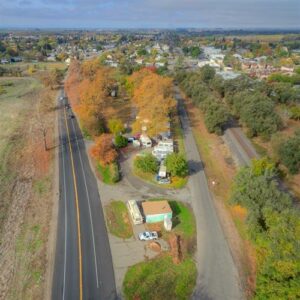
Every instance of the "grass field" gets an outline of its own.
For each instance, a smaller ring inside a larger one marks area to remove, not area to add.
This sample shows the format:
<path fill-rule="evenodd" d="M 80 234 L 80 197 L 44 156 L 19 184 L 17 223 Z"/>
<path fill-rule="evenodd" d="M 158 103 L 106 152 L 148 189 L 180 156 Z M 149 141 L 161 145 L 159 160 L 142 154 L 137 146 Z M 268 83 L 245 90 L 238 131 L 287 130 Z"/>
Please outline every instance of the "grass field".
<path fill-rule="evenodd" d="M 169 201 L 170 206 L 173 212 L 173 218 L 176 220 L 172 222 L 175 223 L 174 232 L 183 236 L 184 239 L 187 239 L 195 237 L 196 233 L 196 225 L 195 218 L 193 214 L 192 209 L 186 205 L 180 202 L 176 201 Z"/>
<path fill-rule="evenodd" d="M 37 102 L 47 100 L 48 105 L 52 107 L 56 91 L 46 90 L 42 84 L 36 79 L 31 77 L 0 77 L 0 84 L 3 91 L 0 96 L 0 211 L 0 223 L 1 237 L 0 250 L 1 254 L 0 261 L 2 268 L 0 282 L 2 289 L 5 285 L 1 295 L 6 299 L 42 299 L 45 291 L 45 278 L 47 263 L 47 246 L 49 227 L 49 221 L 51 213 L 53 196 L 52 189 L 52 160 L 54 152 L 45 151 L 41 139 L 40 123 L 37 117 Z M 47 133 L 48 142 L 53 146 L 54 110 L 45 114 L 43 120 Z M 47 99 L 41 93 L 47 94 Z"/>
<path fill-rule="evenodd" d="M 4 93 L 0 95 L 0 174 L 0 194 L 1 198 L 0 205 L 0 230 L 5 218 L 9 203 L 4 195 L 7 191 L 8 186 L 12 183 L 16 175 L 13 168 L 11 166 L 14 155 L 18 150 L 22 148 L 24 141 L 22 138 L 22 129 L 27 115 L 32 108 L 32 97 L 41 87 L 40 83 L 36 80 L 31 78 L 0 78 L 0 84 L 4 89 Z"/>
<path fill-rule="evenodd" d="M 195 264 L 191 258 L 188 258 L 178 264 L 174 264 L 171 257 L 168 255 L 163 255 L 147 262 L 140 263 L 129 268 L 129 269 L 125 276 L 123 287 L 126 299 L 155 300 L 175 299 L 180 300 L 189 299 L 195 286 L 197 272 Z"/>
<path fill-rule="evenodd" d="M 37 63 L 29 62 L 18 62 L 20 63 L 15 63 L 2 65 L 2 67 L 7 69 L 16 68 L 20 68 L 20 70 L 24 71 L 28 69 L 30 67 L 35 67 L 37 71 L 38 70 L 52 70 L 57 68 L 58 69 L 62 70 L 66 68 L 66 64 L 63 62 L 35 62 Z"/>
<path fill-rule="evenodd" d="M 119 181 L 120 178 L 119 173 L 118 165 L 115 163 L 105 166 L 103 166 L 99 163 L 97 163 L 97 170 L 100 176 L 102 181 L 107 184 L 113 184 Z"/>
<path fill-rule="evenodd" d="M 124 202 L 120 201 L 112 201 L 109 205 L 105 206 L 105 208 L 106 222 L 110 233 L 120 238 L 126 239 L 132 237 L 133 233 L 132 227 L 130 221 L 127 208 Z"/>

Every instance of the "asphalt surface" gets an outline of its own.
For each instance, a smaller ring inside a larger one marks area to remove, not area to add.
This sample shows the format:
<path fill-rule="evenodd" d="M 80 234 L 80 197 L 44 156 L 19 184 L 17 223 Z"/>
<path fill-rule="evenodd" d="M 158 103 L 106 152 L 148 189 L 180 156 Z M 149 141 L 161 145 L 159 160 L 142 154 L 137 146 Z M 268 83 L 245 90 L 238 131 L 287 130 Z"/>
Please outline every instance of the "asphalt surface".
<path fill-rule="evenodd" d="M 59 152 L 59 170 L 60 192 L 57 239 L 52 291 L 52 299 L 74 300 L 79 299 L 117 299 L 114 274 L 110 247 L 102 208 L 98 191 L 96 179 L 90 167 L 82 135 L 77 122 L 75 118 L 70 118 L 71 110 L 65 107 L 64 103 L 59 100 L 60 105 L 58 122 L 60 147 Z"/>
<path fill-rule="evenodd" d="M 185 148 L 191 174 L 189 185 L 191 192 L 191 201 L 196 218 L 197 230 L 197 267 L 198 271 L 197 284 L 195 291 L 192 298 L 197 299 L 206 300 L 210 299 L 217 300 L 231 300 L 244 299 L 243 293 L 240 285 L 239 276 L 223 231 L 218 218 L 208 186 L 204 165 L 201 160 L 183 103 L 177 88 L 175 90 L 175 96 L 178 101 L 178 109 L 184 135 Z"/>
<path fill-rule="evenodd" d="M 224 140 L 228 146 L 236 160 L 237 164 L 240 166 L 248 166 L 250 165 L 253 158 L 259 158 L 259 156 L 256 151 L 252 144 L 239 127 L 230 127 L 225 130 L 223 137 Z"/>

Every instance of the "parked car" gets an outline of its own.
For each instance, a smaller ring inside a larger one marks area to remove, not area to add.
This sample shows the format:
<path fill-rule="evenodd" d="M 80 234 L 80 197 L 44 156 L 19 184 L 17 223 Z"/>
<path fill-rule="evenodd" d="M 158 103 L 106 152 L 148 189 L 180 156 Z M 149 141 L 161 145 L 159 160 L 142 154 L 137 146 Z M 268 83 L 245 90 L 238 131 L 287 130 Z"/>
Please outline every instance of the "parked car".
<path fill-rule="evenodd" d="M 144 241 L 154 240 L 158 239 L 158 233 L 155 231 L 144 231 L 146 232 L 141 232 L 139 235 L 139 240 Z"/>
<path fill-rule="evenodd" d="M 170 184 L 171 182 L 169 177 L 160 177 L 158 174 L 155 178 L 157 182 L 157 183 L 162 184 Z"/>

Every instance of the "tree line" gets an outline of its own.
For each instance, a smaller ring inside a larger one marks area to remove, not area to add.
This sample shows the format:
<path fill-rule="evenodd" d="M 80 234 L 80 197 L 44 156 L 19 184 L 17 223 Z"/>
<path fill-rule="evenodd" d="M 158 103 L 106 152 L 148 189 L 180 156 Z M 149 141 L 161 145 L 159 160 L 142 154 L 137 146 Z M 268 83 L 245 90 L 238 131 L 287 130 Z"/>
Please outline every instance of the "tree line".
<path fill-rule="evenodd" d="M 255 244 L 257 264 L 258 270 L 257 269 L 256 287 L 254 299 L 299 299 L 300 293 L 300 215 L 298 210 L 292 207 L 292 200 L 288 193 L 281 190 L 276 179 L 277 171 L 274 164 L 264 158 L 260 160 L 254 160 L 251 166 L 242 168 L 235 178 L 232 192 L 231 203 L 238 204 L 247 209 L 247 226 L 248 236 Z"/>
<path fill-rule="evenodd" d="M 267 141 L 284 127 L 283 123 L 276 110 L 276 105 L 284 105 L 287 109 L 289 118 L 296 120 L 300 120 L 300 90 L 295 88 L 290 82 L 264 81 L 258 81 L 242 75 L 235 79 L 229 80 L 225 80 L 215 73 L 214 69 L 207 65 L 203 67 L 198 71 L 192 72 L 188 72 L 180 70 L 176 72 L 175 78 L 188 97 L 190 97 L 193 103 L 203 111 L 205 124 L 209 132 L 213 132 L 217 134 L 222 134 L 223 130 L 235 119 L 245 126 L 249 137 L 254 137 L 258 136 Z M 283 163 L 289 170 L 293 174 L 299 172 L 300 164 L 300 159 L 298 153 L 299 146 L 297 134 L 294 136 L 282 141 L 278 155 L 279 161 Z M 298 150 L 295 152 L 287 150 L 289 146 L 293 144 L 293 150 Z"/>

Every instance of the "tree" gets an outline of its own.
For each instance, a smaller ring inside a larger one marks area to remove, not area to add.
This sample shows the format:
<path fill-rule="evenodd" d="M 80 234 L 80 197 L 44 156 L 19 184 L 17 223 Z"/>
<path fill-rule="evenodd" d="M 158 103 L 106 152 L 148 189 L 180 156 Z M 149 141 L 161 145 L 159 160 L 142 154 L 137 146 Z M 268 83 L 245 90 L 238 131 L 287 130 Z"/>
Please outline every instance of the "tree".
<path fill-rule="evenodd" d="M 170 78 L 162 77 L 155 73 L 143 70 L 144 71 L 139 71 L 133 74 L 130 80 L 133 84 L 133 96 L 132 100 L 138 111 L 137 117 L 133 125 L 133 130 L 136 132 L 140 132 L 144 126 L 146 127 L 148 136 L 154 136 L 160 133 L 168 130 L 169 117 L 171 112 L 175 107 L 176 103 L 172 96 L 172 82 Z"/>
<path fill-rule="evenodd" d="M 260 237 L 257 244 L 261 248 L 260 252 L 265 253 L 263 260 L 258 270 L 256 284 L 255 299 L 296 299 L 300 298 L 300 268 L 299 264 L 300 258 L 300 216 L 297 210 L 287 209 L 279 213 L 269 210 L 265 213 L 266 217 L 267 232 Z"/>
<path fill-rule="evenodd" d="M 291 83 L 280 82 L 276 82 L 271 85 L 272 89 L 272 93 L 271 95 L 273 99 L 280 103 L 289 103 L 294 102 L 300 99 L 300 96 L 298 92 L 298 95 L 296 89 L 294 89 Z"/>
<path fill-rule="evenodd" d="M 112 140 L 112 136 L 109 134 L 102 134 L 101 136 L 95 139 L 95 144 L 91 149 L 91 154 L 96 160 L 100 162 L 100 164 L 105 166 L 106 165 L 113 163 L 116 159 L 118 155 L 116 150 L 113 147 Z"/>
<path fill-rule="evenodd" d="M 288 169 L 291 174 L 295 174 L 299 172 L 300 166 L 300 132 L 296 132 L 295 136 L 292 137 L 283 142 L 279 147 L 278 152 L 281 161 Z"/>
<path fill-rule="evenodd" d="M 83 127 L 92 135 L 98 135 L 103 132 L 104 116 L 106 112 L 110 109 L 109 103 L 110 99 L 109 97 L 111 90 L 115 84 L 115 81 L 113 77 L 112 70 L 104 66 L 98 65 L 97 69 L 91 78 L 88 72 L 88 77 L 83 79 L 78 85 L 79 99 L 79 104 L 75 108 L 79 115 Z"/>
<path fill-rule="evenodd" d="M 60 70 L 56 68 L 57 69 L 51 70 L 53 71 L 48 72 L 41 77 L 43 78 L 41 78 L 45 86 L 49 87 L 52 89 L 53 89 L 58 86 L 63 78 L 63 71 Z"/>
<path fill-rule="evenodd" d="M 264 137 L 269 138 L 272 133 L 274 133 L 283 126 L 280 118 L 275 111 L 274 103 L 266 96 L 258 92 L 251 93 L 247 91 L 238 93 L 233 97 L 231 101 L 234 113 L 240 117 L 241 121 L 247 125 L 248 129 L 248 134 L 251 136 L 255 136 L 259 135 Z"/>
<path fill-rule="evenodd" d="M 276 182 L 273 178 L 273 174 L 265 171 L 267 171 L 267 166 L 264 172 L 261 171 L 255 174 L 255 167 L 245 167 L 241 169 L 235 178 L 231 202 L 240 205 L 248 209 L 247 221 L 249 225 L 249 229 L 254 239 L 258 233 L 267 230 L 266 217 L 265 213 L 268 208 L 274 211 L 280 212 L 290 207 L 291 203 L 291 199 L 289 195 L 279 190 Z"/>
<path fill-rule="evenodd" d="M 253 159 L 251 163 L 251 168 L 253 175 L 258 176 L 267 175 L 265 176 L 271 177 L 275 176 L 277 173 L 276 167 L 275 164 L 266 157 L 264 157 L 260 159 Z"/>
<path fill-rule="evenodd" d="M 204 82 L 208 83 L 209 81 L 213 79 L 216 73 L 214 69 L 215 68 L 213 68 L 208 65 L 206 65 L 201 68 L 200 69 L 201 78 Z"/>
<path fill-rule="evenodd" d="M 115 137 L 115 144 L 117 148 L 122 148 L 127 146 L 128 144 L 128 139 L 120 134 L 117 134 Z"/>
<path fill-rule="evenodd" d="M 207 104 L 205 110 L 205 124 L 209 132 L 211 133 L 213 132 L 220 135 L 222 133 L 224 125 L 229 121 L 230 115 L 226 108 L 225 107 L 222 103 L 215 102 L 209 101 L 211 102 L 204 102 Z M 204 107 L 205 104 L 201 106 Z"/>
<path fill-rule="evenodd" d="M 137 156 L 134 162 L 134 166 L 139 170 L 146 173 L 150 173 L 154 174 L 157 173 L 158 169 L 158 163 L 156 159 L 152 154 L 148 153 L 144 156 Z"/>
<path fill-rule="evenodd" d="M 185 158 L 182 154 L 174 153 L 170 154 L 166 157 L 166 162 L 165 162 L 167 169 L 171 174 L 173 176 L 175 176 L 184 177 L 188 175 L 188 166 L 187 162 Z"/>
<path fill-rule="evenodd" d="M 125 132 L 123 131 L 125 130 L 123 122 L 119 119 L 113 118 L 108 121 L 108 127 L 111 133 L 115 135 Z"/>

